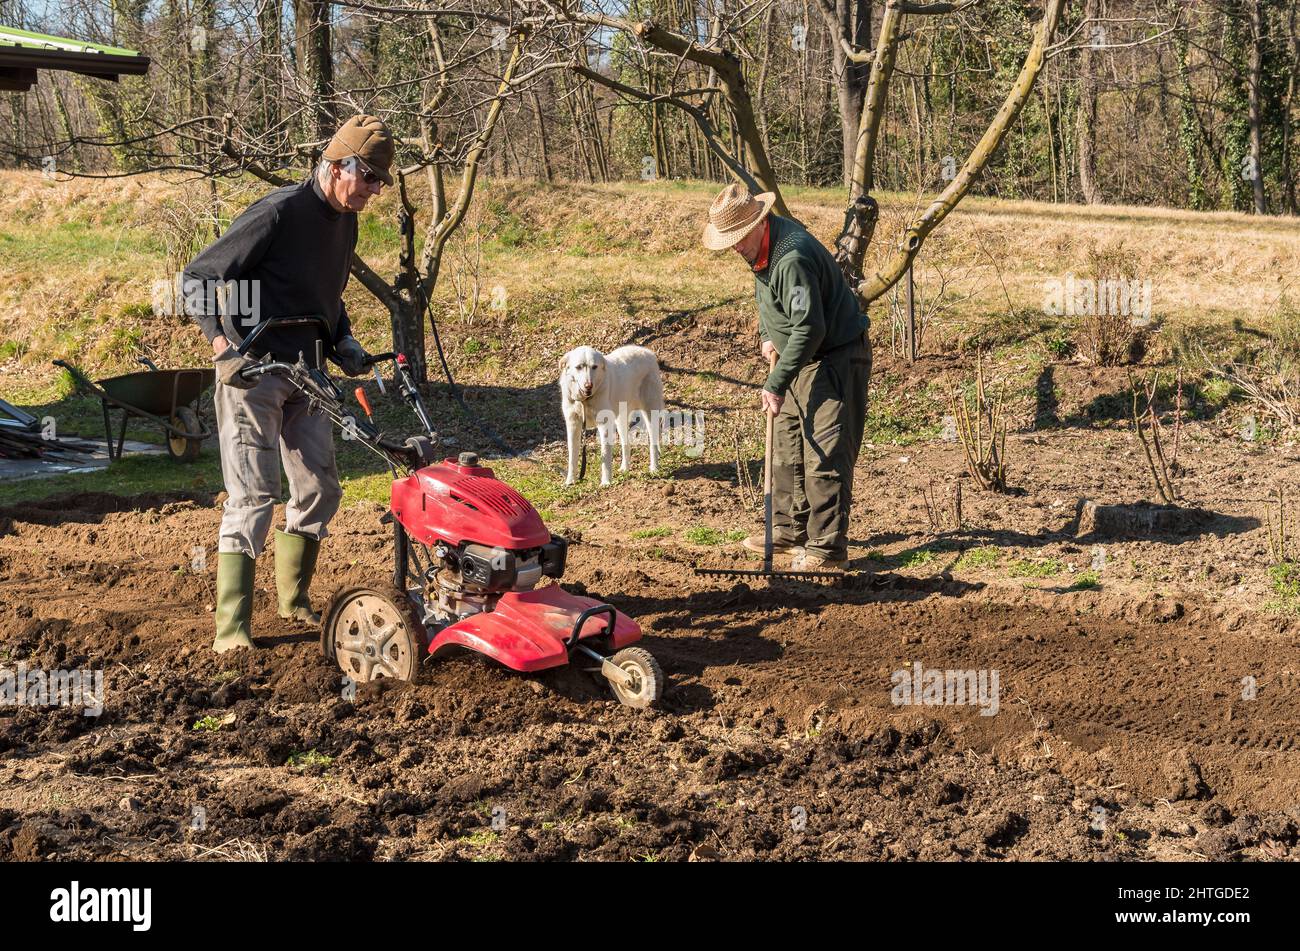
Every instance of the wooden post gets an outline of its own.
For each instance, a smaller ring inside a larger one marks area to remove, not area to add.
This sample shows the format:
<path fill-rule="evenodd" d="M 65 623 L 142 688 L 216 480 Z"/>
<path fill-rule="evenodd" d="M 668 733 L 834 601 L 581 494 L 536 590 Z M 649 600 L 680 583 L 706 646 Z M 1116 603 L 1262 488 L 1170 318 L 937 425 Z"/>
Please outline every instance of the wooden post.
<path fill-rule="evenodd" d="M 909 266 L 906 275 L 906 310 L 904 332 L 904 347 L 906 357 L 909 363 L 914 362 L 918 355 L 917 334 L 915 310 L 913 271 L 912 266 Z"/>

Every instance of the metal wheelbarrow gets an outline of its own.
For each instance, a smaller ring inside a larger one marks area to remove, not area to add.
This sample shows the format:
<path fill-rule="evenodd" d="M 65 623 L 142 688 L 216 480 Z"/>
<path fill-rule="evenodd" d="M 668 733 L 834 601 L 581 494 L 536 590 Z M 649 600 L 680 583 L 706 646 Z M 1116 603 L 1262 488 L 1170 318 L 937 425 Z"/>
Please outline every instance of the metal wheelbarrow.
<path fill-rule="evenodd" d="M 136 416 L 153 420 L 162 427 L 167 437 L 167 451 L 173 459 L 189 463 L 199 456 L 202 441 L 212 435 L 199 414 L 198 400 L 215 382 L 215 368 L 199 368 L 159 370 L 149 358 L 138 358 L 147 370 L 94 381 L 74 366 L 62 360 L 54 360 L 53 364 L 67 370 L 78 385 L 101 400 L 110 461 L 121 458 L 128 418 Z M 121 409 L 123 414 L 115 446 L 109 406 Z"/>

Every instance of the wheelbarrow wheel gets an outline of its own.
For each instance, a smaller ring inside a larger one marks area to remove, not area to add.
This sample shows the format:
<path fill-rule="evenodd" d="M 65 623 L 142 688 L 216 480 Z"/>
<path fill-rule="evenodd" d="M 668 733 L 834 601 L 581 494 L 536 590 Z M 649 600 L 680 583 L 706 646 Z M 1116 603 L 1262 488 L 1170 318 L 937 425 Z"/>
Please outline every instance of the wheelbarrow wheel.
<path fill-rule="evenodd" d="M 661 666 L 648 650 L 636 646 L 620 650 L 610 658 L 610 662 L 631 676 L 631 683 L 625 686 L 613 680 L 609 681 L 611 689 L 619 702 L 634 708 L 646 708 L 661 697 L 665 678 Z"/>
<path fill-rule="evenodd" d="M 202 440 L 185 438 L 169 433 L 167 441 L 168 454 L 174 459 L 181 462 L 191 462 L 199 457 Z M 172 427 L 188 432 L 203 432 L 197 412 L 191 406 L 178 407 L 169 422 Z"/>
<path fill-rule="evenodd" d="M 424 647 L 425 632 L 415 605 L 392 585 L 375 587 L 355 587 L 344 589 L 333 598 L 326 612 L 322 626 L 321 645 L 324 656 L 337 664 L 346 676 L 359 683 L 385 678 L 413 681 L 418 675 Z"/>

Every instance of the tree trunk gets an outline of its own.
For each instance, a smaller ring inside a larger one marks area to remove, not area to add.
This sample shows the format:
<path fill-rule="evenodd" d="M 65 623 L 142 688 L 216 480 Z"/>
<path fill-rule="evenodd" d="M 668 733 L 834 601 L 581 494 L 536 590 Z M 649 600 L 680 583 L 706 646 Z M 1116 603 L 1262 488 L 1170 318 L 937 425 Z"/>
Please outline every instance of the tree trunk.
<path fill-rule="evenodd" d="M 1102 199 L 1096 176 L 1097 76 L 1100 57 L 1093 52 L 1092 40 L 1095 35 L 1090 27 L 1083 37 L 1083 47 L 1080 53 L 1080 78 L 1076 152 L 1077 156 L 1080 191 L 1085 203 L 1091 205 L 1100 204 Z M 1100 0 L 1085 0 L 1083 13 L 1086 20 L 1100 16 Z"/>
<path fill-rule="evenodd" d="M 1187 27 L 1179 28 L 1176 43 L 1176 51 L 1178 58 L 1179 88 L 1181 103 L 1181 116 L 1179 130 L 1179 137 L 1183 148 L 1187 173 L 1187 201 L 1193 210 L 1203 210 L 1210 206 L 1199 155 L 1200 133 L 1200 121 L 1196 110 L 1190 78 L 1189 56 L 1190 46 Z"/>
<path fill-rule="evenodd" d="M 1253 174 L 1251 180 L 1255 214 L 1265 215 L 1268 210 L 1264 187 L 1261 95 L 1262 69 L 1263 18 L 1261 12 L 1261 0 L 1247 0 L 1247 10 L 1249 17 L 1249 50 L 1247 88 L 1250 134 L 1250 154 Z"/>
<path fill-rule="evenodd" d="M 841 73 L 840 63 L 836 63 L 836 75 L 839 80 L 837 91 L 840 109 L 844 169 L 843 182 L 846 187 L 851 183 L 858 128 L 870 73 L 870 64 L 854 63 L 845 59 Z M 844 8 L 843 19 L 845 32 L 854 47 L 863 51 L 871 49 L 872 35 L 871 6 L 869 0 L 838 0 Z M 839 44 L 833 44 L 833 48 L 842 56 Z"/>
<path fill-rule="evenodd" d="M 1222 155 L 1222 204 L 1229 210 L 1247 211 L 1251 203 L 1251 175 L 1259 176 L 1260 168 L 1251 166 L 1251 95 L 1249 88 L 1250 60 L 1246 0 L 1230 0 L 1221 10 L 1224 26 L 1223 58 L 1227 67 L 1221 106 L 1226 119 Z"/>
<path fill-rule="evenodd" d="M 1286 94 L 1283 102 L 1282 113 L 1282 179 L 1284 208 L 1289 215 L 1297 215 L 1296 184 L 1292 159 L 1294 131 L 1293 116 L 1300 84 L 1300 35 L 1297 31 L 1297 12 L 1300 7 L 1292 3 L 1288 18 L 1288 35 L 1290 42 L 1291 61 Z"/>
<path fill-rule="evenodd" d="M 313 140 L 322 141 L 331 137 L 337 125 L 331 113 L 333 90 L 332 48 L 331 39 L 331 5 L 329 0 L 294 0 L 297 65 L 300 87 L 304 95 L 310 97 L 307 103 L 305 135 Z"/>
<path fill-rule="evenodd" d="M 259 43 L 265 71 L 260 90 L 261 100 L 261 118 L 264 130 L 274 130 L 280 122 L 280 106 L 281 96 L 279 59 L 282 55 L 282 0 L 266 0 L 258 14 L 259 24 Z"/>
<path fill-rule="evenodd" d="M 536 90 L 532 92 L 532 97 L 539 138 L 539 164 L 543 180 L 549 184 L 553 179 L 553 173 L 550 160 L 546 123 L 541 100 Z"/>

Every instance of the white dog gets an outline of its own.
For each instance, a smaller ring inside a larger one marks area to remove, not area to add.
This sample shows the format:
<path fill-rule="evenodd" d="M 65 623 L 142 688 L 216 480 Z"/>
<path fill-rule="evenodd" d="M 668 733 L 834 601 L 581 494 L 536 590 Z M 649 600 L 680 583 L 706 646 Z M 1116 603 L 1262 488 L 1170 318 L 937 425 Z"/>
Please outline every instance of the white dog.
<path fill-rule="evenodd" d="M 568 462 L 566 486 L 576 483 L 584 429 L 594 426 L 597 431 L 601 457 L 601 486 L 609 485 L 612 477 L 612 456 L 613 438 L 616 431 L 622 447 L 621 471 L 626 472 L 629 466 L 631 417 L 639 412 L 647 430 L 650 454 L 649 472 L 658 472 L 659 430 L 664 408 L 662 381 L 655 353 L 643 347 L 629 345 L 621 347 L 606 355 L 591 347 L 579 347 L 565 354 L 560 361 L 560 387 L 567 432 Z"/>

